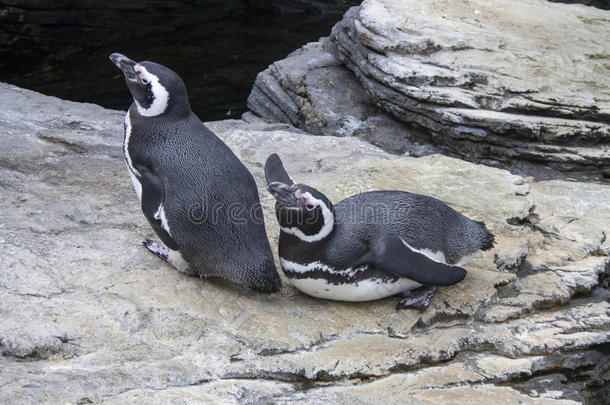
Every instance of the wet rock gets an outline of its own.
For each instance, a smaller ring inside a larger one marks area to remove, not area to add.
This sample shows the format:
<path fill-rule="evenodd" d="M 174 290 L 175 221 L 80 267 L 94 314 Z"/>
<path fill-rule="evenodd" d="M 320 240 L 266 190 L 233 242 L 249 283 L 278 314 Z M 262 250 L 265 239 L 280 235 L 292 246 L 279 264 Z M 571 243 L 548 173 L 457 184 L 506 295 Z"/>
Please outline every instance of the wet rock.
<path fill-rule="evenodd" d="M 484 220 L 497 237 L 496 248 L 477 256 L 467 265 L 468 275 L 463 283 L 439 290 L 428 309 L 395 311 L 393 298 L 363 304 L 316 300 L 300 293 L 287 283 L 279 294 L 260 295 L 214 280 L 202 280 L 181 275 L 142 248 L 141 240 L 154 236 L 140 211 L 121 154 L 123 112 L 68 102 L 0 83 L 0 176 L 2 269 L 0 273 L 0 403 L 86 403 L 243 402 L 372 403 L 382 398 L 389 403 L 456 403 L 464 400 L 520 403 L 561 404 L 584 400 L 586 394 L 608 383 L 607 369 L 610 338 L 610 307 L 607 292 L 598 285 L 608 266 L 605 209 L 609 185 L 531 181 L 502 170 L 439 155 L 401 159 L 354 137 L 323 137 L 310 135 L 286 125 L 231 120 L 208 123 L 243 160 L 259 184 L 269 235 L 275 249 L 279 232 L 272 212 L 273 198 L 265 191 L 262 164 L 269 153 L 279 152 L 294 177 L 320 189 L 335 201 L 363 190 L 394 188 L 432 195 L 477 220 Z M 571 204 L 556 198 L 559 193 L 572 193 Z"/>

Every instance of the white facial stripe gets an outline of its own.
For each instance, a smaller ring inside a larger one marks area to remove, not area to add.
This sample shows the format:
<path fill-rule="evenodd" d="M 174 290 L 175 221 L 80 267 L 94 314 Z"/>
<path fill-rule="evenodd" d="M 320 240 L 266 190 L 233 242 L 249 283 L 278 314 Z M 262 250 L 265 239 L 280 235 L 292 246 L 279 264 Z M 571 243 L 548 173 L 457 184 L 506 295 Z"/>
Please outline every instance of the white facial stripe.
<path fill-rule="evenodd" d="M 163 205 L 161 204 L 158 209 L 156 213 L 155 211 L 154 217 L 156 220 L 160 220 L 161 222 L 161 226 L 171 237 L 171 234 L 169 226 Z"/>
<path fill-rule="evenodd" d="M 393 281 L 371 280 L 362 280 L 354 283 L 336 284 L 332 284 L 323 278 L 318 279 L 310 278 L 299 279 L 290 278 L 295 287 L 304 293 L 317 298 L 345 301 L 365 301 L 383 298 L 421 286 L 421 284 L 411 279 L 403 278 Z M 286 270 L 303 274 L 308 271 L 316 270 L 323 271 L 330 273 L 343 273 L 347 275 L 352 276 L 359 271 L 364 271 L 367 266 L 363 266 L 356 268 L 350 268 L 340 271 L 319 262 L 311 263 L 307 265 L 303 265 L 280 258 L 281 267 Z"/>
<path fill-rule="evenodd" d="M 125 117 L 125 124 L 124 143 L 123 148 L 124 154 L 128 168 L 129 174 L 139 201 L 141 202 L 142 188 L 141 184 L 137 178 L 141 175 L 133 166 L 128 150 L 129 142 L 131 134 L 132 129 L 130 119 L 130 112 L 128 111 Z"/>
<path fill-rule="evenodd" d="M 334 216 L 330 209 L 326 205 L 323 201 L 315 198 L 309 192 L 305 192 L 301 196 L 306 199 L 307 203 L 312 205 L 321 207 L 324 223 L 321 229 L 317 234 L 311 235 L 306 235 L 299 229 L 295 227 L 290 228 L 280 227 L 281 231 L 293 235 L 306 242 L 313 242 L 318 241 L 326 237 L 332 232 L 334 225 Z"/>
<path fill-rule="evenodd" d="M 138 72 L 140 77 L 150 81 L 151 89 L 153 96 L 153 101 L 149 108 L 144 108 L 134 99 L 138 111 L 140 115 L 148 117 L 157 116 L 163 113 L 167 107 L 169 98 L 169 94 L 165 87 L 161 85 L 157 76 L 147 71 L 145 67 L 141 65 L 137 65 L 133 68 Z"/>

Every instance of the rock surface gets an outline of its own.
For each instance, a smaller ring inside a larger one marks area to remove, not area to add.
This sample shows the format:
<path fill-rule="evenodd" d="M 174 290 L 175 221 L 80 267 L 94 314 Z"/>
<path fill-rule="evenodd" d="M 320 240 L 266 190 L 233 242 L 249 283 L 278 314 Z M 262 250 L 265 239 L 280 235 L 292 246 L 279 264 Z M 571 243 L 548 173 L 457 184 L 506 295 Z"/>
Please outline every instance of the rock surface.
<path fill-rule="evenodd" d="M 406 151 L 412 143 L 412 130 L 396 124 L 396 120 L 421 128 L 434 144 L 453 154 L 471 159 L 509 162 L 521 160 L 539 163 L 561 170 L 575 170 L 610 175 L 610 76 L 608 66 L 610 51 L 606 38 L 610 37 L 610 17 L 608 12 L 590 7 L 526 0 L 508 3 L 497 0 L 440 1 L 426 2 L 417 1 L 365 0 L 361 6 L 350 9 L 334 28 L 328 43 L 308 46 L 301 53 L 308 53 L 315 47 L 317 54 L 306 59 L 300 70 L 281 70 L 296 65 L 290 61 L 276 63 L 258 77 L 249 105 L 255 113 L 271 121 L 281 119 L 309 130 L 310 121 L 317 121 L 312 132 L 321 134 L 341 132 L 341 125 L 368 127 L 367 119 L 386 115 L 370 109 L 373 104 L 397 120 L 384 117 L 383 129 L 389 121 L 394 138 L 403 138 Z M 344 108 L 342 101 L 357 85 L 354 79 L 346 80 L 348 88 L 322 96 L 315 94 L 318 88 L 332 89 L 332 85 L 314 83 L 321 68 L 345 78 L 346 72 L 323 50 L 323 46 L 354 74 L 364 91 L 356 90 L 354 110 Z M 283 107 L 290 104 L 285 94 L 315 101 L 302 104 L 298 102 L 287 112 Z M 370 106 L 363 119 L 361 105 Z M 283 109 L 286 117 L 276 112 Z"/>
<path fill-rule="evenodd" d="M 271 243 L 276 246 L 278 229 L 272 214 L 272 199 L 263 187 L 262 163 L 270 152 L 279 152 L 295 178 L 319 188 L 334 200 L 365 190 L 392 188 L 430 194 L 477 220 L 484 220 L 497 237 L 496 248 L 471 260 L 465 282 L 438 291 L 427 311 L 394 311 L 394 298 L 364 304 L 321 301 L 304 296 L 287 284 L 280 293 L 265 297 L 217 281 L 196 279 L 179 274 L 141 247 L 142 239 L 154 236 L 140 211 L 121 156 L 121 131 L 124 112 L 64 101 L 0 83 L 0 198 L 4 205 L 0 213 L 0 403 L 190 403 L 220 401 L 232 403 L 373 403 L 377 402 L 427 404 L 449 403 L 568 404 L 603 398 L 609 381 L 610 307 L 608 291 L 598 285 L 607 278 L 610 220 L 606 210 L 610 186 L 560 181 L 536 182 L 501 170 L 438 155 L 400 159 L 354 137 L 322 137 L 305 134 L 286 125 L 224 121 L 207 124 L 229 144 L 251 170 L 259 184 Z"/>
<path fill-rule="evenodd" d="M 421 155 L 439 150 L 429 145 L 430 138 L 419 131 L 392 117 L 375 105 L 375 101 L 366 91 L 350 71 L 325 50 L 326 38 L 318 42 L 308 44 L 279 61 L 275 62 L 267 69 L 259 73 L 248 98 L 248 106 L 253 113 L 268 122 L 279 122 L 288 123 L 309 133 L 319 135 L 352 136 L 364 139 L 393 153 Z"/>

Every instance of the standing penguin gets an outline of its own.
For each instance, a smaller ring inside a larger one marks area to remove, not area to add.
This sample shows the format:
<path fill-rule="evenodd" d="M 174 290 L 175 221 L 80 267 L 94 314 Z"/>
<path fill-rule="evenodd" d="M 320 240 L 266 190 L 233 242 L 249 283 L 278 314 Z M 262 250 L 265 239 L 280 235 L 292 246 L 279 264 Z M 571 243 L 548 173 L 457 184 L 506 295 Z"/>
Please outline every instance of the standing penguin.
<path fill-rule="evenodd" d="M 277 292 L 281 285 L 265 230 L 257 188 L 252 176 L 227 145 L 205 126 L 191 110 L 184 83 L 176 73 L 164 66 L 148 61 L 138 63 L 118 53 L 112 53 L 110 60 L 123 71 L 128 88 L 134 100 L 125 117 L 124 153 L 129 173 L 144 214 L 163 244 L 147 240 L 144 245 L 182 273 L 204 277 L 219 277 L 248 288 L 264 292 Z"/>
<path fill-rule="evenodd" d="M 465 277 L 466 271 L 461 267 L 474 252 L 493 248 L 494 237 L 482 223 L 467 218 L 433 197 L 399 191 L 372 191 L 348 197 L 334 206 L 322 193 L 304 184 L 295 184 L 284 168 L 278 155 L 272 154 L 265 163 L 265 173 L 269 191 L 276 199 L 276 214 L 281 230 L 279 244 L 280 263 L 285 274 L 299 290 L 314 297 L 345 301 L 369 301 L 398 294 L 402 297 L 397 306 L 398 310 L 409 306 L 422 309 L 428 306 L 436 286 L 446 286 L 458 283 Z"/>

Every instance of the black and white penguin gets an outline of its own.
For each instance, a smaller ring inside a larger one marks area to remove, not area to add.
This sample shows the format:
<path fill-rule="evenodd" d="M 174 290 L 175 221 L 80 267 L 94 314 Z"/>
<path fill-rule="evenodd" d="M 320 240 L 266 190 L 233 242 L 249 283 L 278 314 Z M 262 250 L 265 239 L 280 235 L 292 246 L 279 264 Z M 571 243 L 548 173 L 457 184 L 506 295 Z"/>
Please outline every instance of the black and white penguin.
<path fill-rule="evenodd" d="M 465 277 L 466 271 L 461 267 L 475 251 L 492 249 L 495 237 L 486 229 L 484 223 L 472 220 L 432 197 L 400 191 L 371 191 L 351 196 L 333 206 L 329 199 L 317 190 L 304 184 L 295 184 L 284 168 L 278 154 L 271 154 L 265 164 L 265 173 L 269 191 L 276 199 L 276 214 L 280 227 L 279 252 L 282 269 L 297 289 L 313 297 L 345 301 L 368 301 L 399 294 L 402 298 L 396 309 L 410 306 L 422 309 L 428 306 L 436 286 L 446 286 L 458 283 Z"/>
<path fill-rule="evenodd" d="M 137 63 L 121 54 L 113 53 L 110 60 L 123 71 L 133 102 L 126 115 L 124 129 L 124 154 L 129 173 L 144 214 L 163 244 L 146 240 L 145 246 L 183 273 L 205 277 L 220 277 L 245 287 L 264 292 L 277 292 L 281 285 L 265 230 L 256 184 L 251 174 L 224 142 L 205 126 L 191 110 L 184 83 L 176 73 L 165 66 L 146 61 Z"/>

